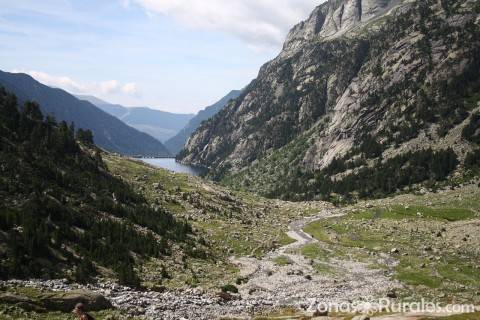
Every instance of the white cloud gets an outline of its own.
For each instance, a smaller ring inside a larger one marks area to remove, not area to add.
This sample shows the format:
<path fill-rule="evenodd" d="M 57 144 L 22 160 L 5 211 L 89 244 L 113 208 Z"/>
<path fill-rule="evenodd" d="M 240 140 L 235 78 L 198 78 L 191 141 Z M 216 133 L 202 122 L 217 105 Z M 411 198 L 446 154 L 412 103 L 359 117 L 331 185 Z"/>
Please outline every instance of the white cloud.
<path fill-rule="evenodd" d="M 49 86 L 63 89 L 74 94 L 89 94 L 101 97 L 116 94 L 123 94 L 131 96 L 137 96 L 138 92 L 136 83 L 127 83 L 123 84 L 116 80 L 109 80 L 101 82 L 83 82 L 77 81 L 67 76 L 62 76 L 52 75 L 44 72 L 32 70 L 31 71 L 13 70 L 12 73 L 26 73 L 42 83 Z"/>
<path fill-rule="evenodd" d="M 102 82 L 99 85 L 100 89 L 103 94 L 109 94 L 113 93 L 118 92 L 119 88 L 119 84 L 118 81 L 114 80 L 110 80 Z"/>
<path fill-rule="evenodd" d="M 123 84 L 122 90 L 125 94 L 132 95 L 137 95 L 137 87 L 135 83 L 128 83 L 124 85 Z"/>
<path fill-rule="evenodd" d="M 217 31 L 232 35 L 246 42 L 252 48 L 266 47 L 277 47 L 282 44 L 289 29 L 308 16 L 311 11 L 325 0 L 206 0 L 132 0 L 144 8 L 150 13 L 155 13 L 169 16 L 191 27 Z"/>
<path fill-rule="evenodd" d="M 37 71 L 29 71 L 24 73 L 28 74 L 34 78 L 38 81 L 46 85 L 54 87 L 58 87 L 74 93 L 84 93 L 87 89 L 85 85 L 81 84 L 66 76 L 54 76 L 43 72 Z M 19 72 L 18 70 L 13 72 Z"/>

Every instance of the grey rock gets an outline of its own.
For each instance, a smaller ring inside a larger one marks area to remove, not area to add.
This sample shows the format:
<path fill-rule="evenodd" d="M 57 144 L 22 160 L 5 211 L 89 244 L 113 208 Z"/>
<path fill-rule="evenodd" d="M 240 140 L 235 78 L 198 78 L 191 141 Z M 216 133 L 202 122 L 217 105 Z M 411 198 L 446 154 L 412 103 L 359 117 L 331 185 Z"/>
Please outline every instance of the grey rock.
<path fill-rule="evenodd" d="M 67 312 L 71 311 L 77 303 L 83 303 L 88 311 L 98 311 L 112 308 L 112 303 L 100 294 L 91 291 L 85 290 L 80 289 L 67 292 L 59 292 L 52 294 L 48 294 L 41 298 L 41 302 L 45 307 L 46 309 Z"/>
<path fill-rule="evenodd" d="M 15 305 L 27 310 L 38 311 L 54 311 L 71 312 L 77 303 L 83 303 L 88 311 L 97 311 L 109 309 L 113 307 L 110 301 L 101 294 L 84 289 L 80 289 L 63 291 L 64 287 L 56 284 L 50 285 L 45 286 L 57 291 L 59 292 L 46 293 L 34 298 L 30 298 L 8 293 L 4 293 L 0 294 L 0 302 Z M 34 282 L 29 284 L 33 286 Z"/>
<path fill-rule="evenodd" d="M 466 46 L 459 40 L 464 36 L 453 33 L 451 37 L 436 34 L 431 36 L 432 63 L 428 63 L 420 50 L 425 35 L 420 32 L 419 1 L 385 0 L 330 0 L 317 7 L 306 21 L 301 22 L 291 30 L 280 54 L 261 68 L 257 77 L 236 100 L 231 102 L 217 115 L 204 123 L 190 137 L 181 156 L 181 162 L 211 167 L 210 175 L 220 178 L 231 173 L 239 173 L 231 183 L 265 195 L 284 186 L 286 176 L 298 169 L 302 171 L 325 168 L 336 158 L 341 158 L 359 144 L 364 132 L 377 136 L 379 141 L 386 141 L 383 160 L 408 152 L 432 147 L 436 149 L 451 147 L 460 155 L 461 130 L 453 130 L 449 139 L 442 140 L 430 132 L 429 126 L 422 128 L 416 138 L 405 137 L 397 147 L 378 133 L 391 130 L 394 137 L 402 137 L 400 128 L 407 115 L 417 116 L 413 111 L 420 104 L 418 83 L 428 83 L 432 88 L 455 75 L 469 69 L 476 44 Z M 476 16 L 466 9 L 452 21 L 446 18 L 438 2 L 431 2 L 432 18 L 448 30 L 453 25 L 467 38 L 477 31 Z M 404 96 L 396 93 L 398 88 L 405 85 Z M 277 151 L 282 152 L 284 157 L 268 157 Z M 465 6 L 472 6 L 472 1 L 461 0 Z M 449 64 L 442 63 L 448 58 Z M 436 29 L 426 29 L 433 33 Z"/>

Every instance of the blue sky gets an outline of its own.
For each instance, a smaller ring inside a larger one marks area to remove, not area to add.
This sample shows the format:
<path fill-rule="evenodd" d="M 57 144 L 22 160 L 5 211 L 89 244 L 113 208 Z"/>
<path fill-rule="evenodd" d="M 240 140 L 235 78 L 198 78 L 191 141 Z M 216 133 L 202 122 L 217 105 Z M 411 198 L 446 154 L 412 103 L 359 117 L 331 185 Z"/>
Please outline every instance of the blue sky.
<path fill-rule="evenodd" d="M 45 84 L 61 87 L 73 93 L 94 95 L 107 101 L 132 106 L 148 106 L 167 111 L 182 113 L 195 112 L 214 102 L 231 90 L 241 88 L 249 83 L 257 74 L 260 66 L 278 53 L 288 29 L 305 17 L 322 1 L 302 0 L 41 0 L 0 0 L 0 69 L 5 71 L 26 72 Z"/>

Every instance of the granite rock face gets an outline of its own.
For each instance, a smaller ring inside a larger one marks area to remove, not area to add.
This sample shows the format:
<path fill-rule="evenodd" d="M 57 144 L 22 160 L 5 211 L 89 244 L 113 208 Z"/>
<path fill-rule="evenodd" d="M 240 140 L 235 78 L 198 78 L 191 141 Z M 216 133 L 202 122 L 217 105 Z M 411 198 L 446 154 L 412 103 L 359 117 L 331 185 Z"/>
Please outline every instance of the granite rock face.
<path fill-rule="evenodd" d="M 404 2 L 400 0 L 336 0 L 334 1 L 329 1 L 325 4 L 316 8 L 307 20 L 300 23 L 293 28 L 288 35 L 284 48 L 283 54 L 292 50 L 300 46 L 303 42 L 312 40 L 316 37 L 327 39 L 339 37 L 355 28 L 359 28 L 375 19 L 383 16 Z"/>
<path fill-rule="evenodd" d="M 349 0 L 331 0 L 316 8 L 308 19 L 292 29 L 279 56 L 262 67 L 257 78 L 232 102 L 218 114 L 200 127 L 190 138 L 180 157 L 183 162 L 210 167 L 211 177 L 222 178 L 262 164 L 264 169 L 256 171 L 256 181 L 267 172 L 271 175 L 299 170 L 320 170 L 330 164 L 333 159 L 343 157 L 365 142 L 365 137 L 372 137 L 381 144 L 383 157 L 387 158 L 415 149 L 452 147 L 461 159 L 472 147 L 461 138 L 461 130 L 476 107 L 476 102 L 468 106 L 464 102 L 474 89 L 478 76 L 478 64 L 480 48 L 479 6 L 472 0 L 451 1 Z"/>

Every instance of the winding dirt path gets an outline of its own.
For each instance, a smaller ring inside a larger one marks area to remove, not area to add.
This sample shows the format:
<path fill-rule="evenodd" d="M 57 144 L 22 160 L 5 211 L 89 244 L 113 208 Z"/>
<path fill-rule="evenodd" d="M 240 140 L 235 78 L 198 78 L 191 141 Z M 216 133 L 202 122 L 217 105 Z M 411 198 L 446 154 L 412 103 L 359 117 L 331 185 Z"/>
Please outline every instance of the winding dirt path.
<path fill-rule="evenodd" d="M 333 302 L 338 302 L 382 296 L 390 289 L 401 285 L 388 277 L 383 270 L 372 268 L 370 264 L 350 259 L 346 260 L 337 258 L 323 260 L 319 259 L 308 259 L 301 255 L 300 250 L 303 246 L 314 243 L 324 250 L 329 250 L 326 244 L 315 239 L 305 232 L 304 228 L 310 223 L 324 219 L 342 216 L 346 213 L 339 209 L 325 210 L 317 215 L 292 222 L 289 226 L 288 234 L 295 242 L 272 251 L 263 258 L 245 257 L 231 259 L 240 269 L 241 276 L 248 278 L 248 282 L 239 287 L 243 299 L 253 301 L 252 304 L 281 307 L 285 305 L 306 308 L 312 301 Z M 384 263 L 382 257 L 376 257 Z"/>

